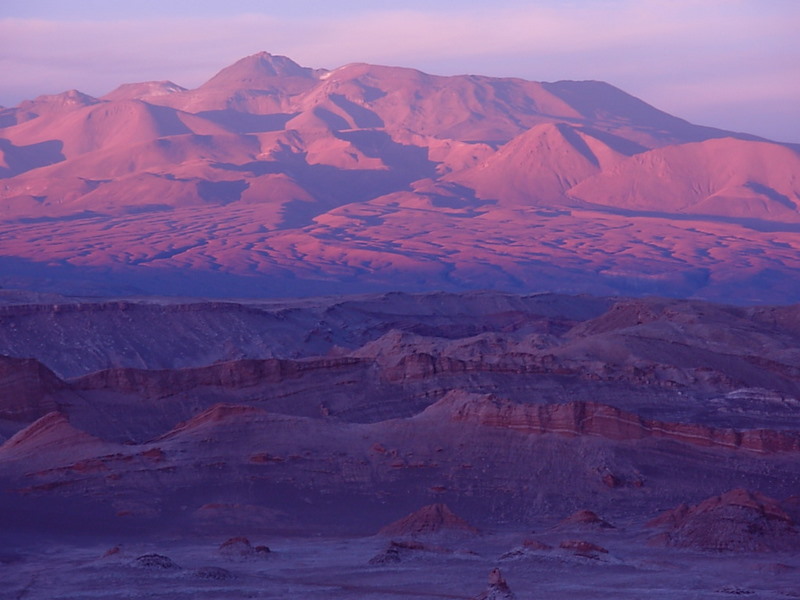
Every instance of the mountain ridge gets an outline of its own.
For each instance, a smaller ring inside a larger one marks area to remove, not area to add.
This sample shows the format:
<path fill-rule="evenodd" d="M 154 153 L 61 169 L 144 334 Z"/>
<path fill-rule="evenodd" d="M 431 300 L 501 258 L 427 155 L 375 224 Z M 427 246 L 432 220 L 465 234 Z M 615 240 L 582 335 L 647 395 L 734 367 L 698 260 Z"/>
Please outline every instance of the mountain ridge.
<path fill-rule="evenodd" d="M 124 85 L 98 99 L 73 91 L 28 101 L 0 112 L 0 251 L 8 263 L 0 286 L 79 293 L 195 294 L 191 280 L 205 281 L 211 295 L 310 295 L 328 293 L 336 279 L 352 292 L 394 289 L 457 291 L 485 287 L 515 292 L 546 291 L 668 295 L 723 300 L 735 295 L 744 303 L 799 301 L 800 154 L 795 146 L 692 124 L 657 109 L 607 83 L 595 81 L 540 82 L 472 75 L 442 77 L 411 69 L 354 63 L 331 70 L 304 68 L 288 58 L 263 52 L 238 60 L 193 90 L 166 81 Z M 11 264 L 30 265 L 14 273 Z"/>

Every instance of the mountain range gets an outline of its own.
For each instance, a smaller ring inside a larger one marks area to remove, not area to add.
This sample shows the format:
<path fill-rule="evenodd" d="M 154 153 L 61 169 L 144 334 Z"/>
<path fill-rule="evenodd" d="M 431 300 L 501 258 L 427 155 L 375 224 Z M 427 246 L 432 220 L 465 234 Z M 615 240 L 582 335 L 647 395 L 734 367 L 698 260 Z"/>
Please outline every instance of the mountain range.
<path fill-rule="evenodd" d="M 741 303 L 800 301 L 800 147 L 687 123 L 601 81 L 563 81 L 548 83 L 470 75 L 441 77 L 406 68 L 353 64 L 330 70 L 305 68 L 290 59 L 262 52 L 237 61 L 194 90 L 166 81 L 124 84 L 98 99 L 75 90 L 37 98 L 0 111 L 0 280 L 3 287 L 99 295 L 296 296 L 351 292 L 494 289 L 515 292 L 548 291 L 692 297 Z"/>

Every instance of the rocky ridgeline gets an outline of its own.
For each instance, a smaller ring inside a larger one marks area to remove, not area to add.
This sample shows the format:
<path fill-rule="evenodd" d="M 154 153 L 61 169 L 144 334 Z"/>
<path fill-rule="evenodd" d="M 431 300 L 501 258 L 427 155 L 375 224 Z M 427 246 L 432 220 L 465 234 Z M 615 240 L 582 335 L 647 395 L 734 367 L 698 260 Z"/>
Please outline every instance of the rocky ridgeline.
<path fill-rule="evenodd" d="M 800 536 L 792 519 L 776 500 L 758 492 L 741 489 L 735 489 L 718 496 L 710 497 L 694 507 L 684 504 L 664 513 L 647 524 L 651 527 L 664 529 L 662 533 L 653 538 L 653 543 L 673 547 L 698 549 L 707 551 L 734 552 L 800 551 Z"/>
<path fill-rule="evenodd" d="M 66 457 L 77 452 L 85 451 L 91 453 L 106 445 L 103 441 L 76 428 L 70 423 L 66 415 L 57 411 L 52 411 L 39 419 L 7 440 L 0 447 L 7 454 L 41 458 L 45 453 L 61 454 Z"/>
<path fill-rule="evenodd" d="M 334 348 L 351 351 L 394 330 L 411 331 L 430 336 L 465 337 L 488 331 L 511 331 L 521 328 L 557 329 L 564 331 L 576 323 L 602 314 L 612 303 L 611 299 L 545 294 L 527 296 L 476 292 L 459 294 L 445 293 L 418 294 L 390 293 L 379 295 L 257 303 L 190 300 L 77 302 L 68 298 L 39 304 L 15 302 L 4 304 L 0 294 L 0 355 L 36 358 L 63 378 L 73 378 L 112 368 L 163 370 L 199 367 L 246 358 L 259 359 L 279 358 L 290 359 L 326 356 Z"/>
<path fill-rule="evenodd" d="M 134 363 L 148 347 L 157 355 L 143 366 L 118 366 L 74 379 L 61 380 L 35 359 L 0 359 L 0 466 L 0 499 L 10 516 L 30 499 L 48 511 L 104 513 L 103 527 L 151 527 L 157 517 L 222 534 L 276 527 L 373 533 L 408 508 L 427 507 L 386 528 L 389 540 L 415 543 L 387 548 L 386 561 L 449 546 L 451 536 L 474 536 L 474 528 L 448 509 L 448 505 L 485 531 L 510 521 L 529 524 L 589 506 L 603 515 L 576 512 L 547 542 L 586 541 L 585 531 L 612 531 L 605 523 L 626 527 L 629 512 L 642 523 L 660 508 L 742 485 L 780 497 L 795 495 L 800 444 L 795 368 L 798 343 L 790 308 L 755 310 L 659 299 L 629 301 L 546 295 L 473 294 L 392 294 L 234 310 L 226 316 L 223 304 L 183 311 L 105 302 L 99 312 L 72 309 L 7 316 L 6 342 L 18 342 L 11 329 L 70 360 L 113 347 L 112 364 L 129 350 Z M 698 387 L 693 375 L 702 370 L 728 380 Z M 247 347 L 291 355 L 250 357 Z M 58 324 L 50 336 L 60 344 L 47 345 L 46 323 Z M 651 384 L 652 366 L 670 377 Z M 670 538 L 675 545 L 692 536 L 676 530 Z M 141 334 L 130 347 L 121 343 L 132 330 Z M 83 339 L 74 338 L 90 322 L 95 324 Z M 796 519 L 800 511 L 787 505 L 783 509 Z M 218 360 L 229 351 L 240 359 Z M 159 367 L 168 353 L 174 363 Z M 619 382 L 622 371 L 636 375 Z M 585 364 L 584 372 L 564 367 Z"/>
<path fill-rule="evenodd" d="M 201 429 L 207 426 L 213 427 L 216 424 L 225 423 L 237 418 L 247 419 L 268 414 L 262 409 L 255 407 L 243 405 L 225 404 L 220 403 L 212 406 L 188 420 L 177 424 L 168 432 L 158 438 L 158 440 L 166 440 L 194 430 Z"/>
<path fill-rule="evenodd" d="M 319 372 L 331 372 L 360 366 L 366 362 L 362 359 L 347 357 L 335 358 L 312 358 L 299 360 L 281 359 L 246 360 L 231 361 L 195 368 L 168 370 L 152 370 L 121 368 L 104 370 L 73 380 L 70 385 L 77 390 L 104 390 L 127 393 L 136 393 L 153 398 L 171 395 L 204 386 L 214 386 L 235 389 L 262 384 L 273 384 Z"/>
<path fill-rule="evenodd" d="M 430 415 L 438 415 L 443 413 L 453 420 L 473 423 L 485 426 L 504 428 L 531 434 L 556 434 L 568 436 L 600 436 L 615 440 L 635 440 L 649 438 L 664 439 L 699 446 L 748 450 L 761 453 L 776 452 L 800 452 L 800 433 L 792 431 L 777 431 L 762 429 L 741 431 L 695 424 L 663 422 L 647 419 L 611 406 L 590 402 L 571 402 L 563 404 L 529 405 L 517 404 L 491 396 L 478 396 L 457 392 L 453 392 L 426 411 Z"/>

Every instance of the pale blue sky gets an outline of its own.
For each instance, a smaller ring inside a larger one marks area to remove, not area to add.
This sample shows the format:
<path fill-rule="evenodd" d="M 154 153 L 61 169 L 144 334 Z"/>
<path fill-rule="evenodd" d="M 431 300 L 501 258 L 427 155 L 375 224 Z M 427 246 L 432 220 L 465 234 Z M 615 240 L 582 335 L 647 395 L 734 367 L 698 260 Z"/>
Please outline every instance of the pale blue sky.
<path fill-rule="evenodd" d="M 192 88 L 239 58 L 263 50 L 288 56 L 306 66 L 332 68 L 354 61 L 415 67 L 438 75 L 473 73 L 548 81 L 563 79 L 603 79 L 673 114 L 701 124 L 754 133 L 785 141 L 800 142 L 800 4 L 795 0 L 494 0 L 490 3 L 464 0 L 355 1 L 157 0 L 0 0 L 0 105 L 13 105 L 23 99 L 73 88 L 98 96 L 125 82 L 168 79 Z"/>

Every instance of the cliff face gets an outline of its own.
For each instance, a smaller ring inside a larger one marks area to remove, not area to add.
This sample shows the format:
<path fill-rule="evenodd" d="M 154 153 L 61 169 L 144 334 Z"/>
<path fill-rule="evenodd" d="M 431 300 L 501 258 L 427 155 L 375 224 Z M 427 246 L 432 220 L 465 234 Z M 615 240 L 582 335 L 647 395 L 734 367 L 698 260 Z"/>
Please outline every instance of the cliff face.
<path fill-rule="evenodd" d="M 599 316 L 613 303 L 609 299 L 548 294 L 528 296 L 481 292 L 461 294 L 416 294 L 394 293 L 357 297 L 338 297 L 301 300 L 250 302 L 215 302 L 199 300 L 97 301 L 55 297 L 39 303 L 27 301 L 24 293 L 17 298 L 0 295 L 0 354 L 16 357 L 35 357 L 63 378 L 74 378 L 110 368 L 169 370 L 208 366 L 213 363 L 247 359 L 292 359 L 324 356 L 331 352 L 349 353 L 393 330 L 414 332 L 418 335 L 456 339 L 493 331 L 536 330 L 554 329 L 562 333 L 582 320 Z"/>
<path fill-rule="evenodd" d="M 30 358 L 16 358 L 5 356 L 0 356 L 0 418 L 23 423 L 32 421 L 45 414 L 58 408 L 56 398 L 67 386 L 48 369 L 37 360 Z"/>

